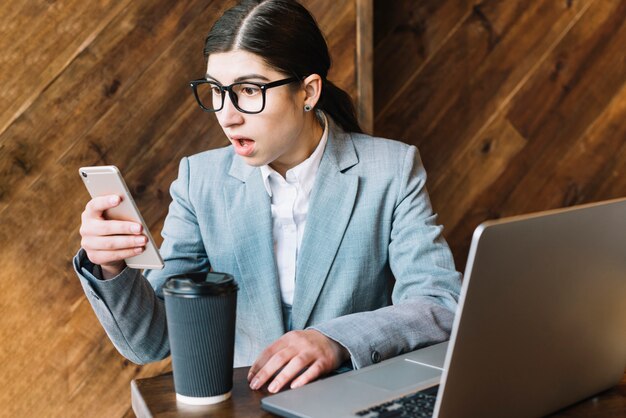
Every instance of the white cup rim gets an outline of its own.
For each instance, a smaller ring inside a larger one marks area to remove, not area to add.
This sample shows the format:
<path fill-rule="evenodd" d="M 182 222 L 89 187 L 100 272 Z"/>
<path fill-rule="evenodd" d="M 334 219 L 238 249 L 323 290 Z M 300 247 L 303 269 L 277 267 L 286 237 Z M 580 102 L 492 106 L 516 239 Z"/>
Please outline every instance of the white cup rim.
<path fill-rule="evenodd" d="M 221 402 L 226 400 L 231 397 L 232 391 L 227 392 L 227 393 L 220 395 L 208 397 L 192 397 L 183 395 L 176 393 L 176 400 L 189 405 L 209 405 Z"/>

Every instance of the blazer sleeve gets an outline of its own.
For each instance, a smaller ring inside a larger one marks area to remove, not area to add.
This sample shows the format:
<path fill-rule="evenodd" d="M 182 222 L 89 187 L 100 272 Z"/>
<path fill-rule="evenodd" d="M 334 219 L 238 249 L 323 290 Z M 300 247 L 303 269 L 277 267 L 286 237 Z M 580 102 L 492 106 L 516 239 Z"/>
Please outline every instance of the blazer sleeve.
<path fill-rule="evenodd" d="M 447 340 L 451 330 L 460 290 L 461 276 L 456 270 L 451 252 L 442 234 L 443 227 L 437 224 L 437 217 L 433 212 L 425 186 L 426 174 L 416 148 L 412 146 L 407 149 L 401 171 L 399 192 L 396 200 L 388 249 L 390 268 L 396 280 L 392 295 L 392 305 L 372 311 L 356 313 L 333 319 L 310 327 L 319 331 L 344 346 L 350 353 L 353 367 L 360 368 L 418 348 Z"/>
<path fill-rule="evenodd" d="M 162 233 L 164 239 L 160 252 L 165 262 L 164 270 L 146 270 L 143 275 L 140 270 L 127 267 L 117 276 L 109 280 L 99 280 L 99 266 L 92 265 L 82 248 L 74 258 L 73 265 L 86 295 L 95 313 L 113 344 L 122 355 L 134 363 L 143 364 L 164 359 L 169 355 L 169 345 L 163 298 L 161 288 L 167 278 L 173 275 L 194 271 L 208 271 L 210 267 L 201 237 L 194 209 L 189 199 L 189 164 L 187 158 L 183 158 L 180 164 L 178 177 L 170 189 L 172 200 Z"/>

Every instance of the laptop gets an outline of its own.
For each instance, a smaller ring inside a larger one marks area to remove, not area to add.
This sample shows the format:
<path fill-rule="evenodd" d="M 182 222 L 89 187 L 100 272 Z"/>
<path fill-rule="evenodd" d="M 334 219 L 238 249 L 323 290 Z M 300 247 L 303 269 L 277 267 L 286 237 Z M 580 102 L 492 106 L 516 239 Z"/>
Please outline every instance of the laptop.
<path fill-rule="evenodd" d="M 458 307 L 449 342 L 438 344 L 390 359 L 374 365 L 317 381 L 297 389 L 285 391 L 262 399 L 262 409 L 286 417 L 399 417 L 404 416 L 465 417 L 529 417 L 546 415 L 618 384 L 626 367 L 626 210 L 626 198 L 486 222 L 477 227 L 472 239 Z"/>

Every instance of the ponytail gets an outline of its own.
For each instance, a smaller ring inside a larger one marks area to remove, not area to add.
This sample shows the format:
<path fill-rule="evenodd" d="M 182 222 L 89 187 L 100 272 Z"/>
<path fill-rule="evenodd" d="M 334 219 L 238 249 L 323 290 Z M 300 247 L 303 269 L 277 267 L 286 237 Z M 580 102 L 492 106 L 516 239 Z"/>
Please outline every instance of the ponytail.
<path fill-rule="evenodd" d="M 349 132 L 363 133 L 356 116 L 355 108 L 351 97 L 343 90 L 324 78 L 322 86 L 322 92 L 317 107 L 327 113 L 344 131 Z"/>

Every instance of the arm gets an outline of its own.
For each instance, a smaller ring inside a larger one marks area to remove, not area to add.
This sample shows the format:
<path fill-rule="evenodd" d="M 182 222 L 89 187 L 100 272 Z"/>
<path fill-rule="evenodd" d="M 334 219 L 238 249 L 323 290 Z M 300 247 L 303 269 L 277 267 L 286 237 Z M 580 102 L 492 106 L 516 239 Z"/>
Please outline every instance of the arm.
<path fill-rule="evenodd" d="M 97 267 L 91 263 L 83 249 L 73 259 L 74 267 L 87 297 L 97 317 L 111 341 L 119 352 L 125 357 L 136 364 L 143 364 L 163 359 L 169 355 L 169 347 L 166 328 L 163 301 L 156 297 L 155 292 L 139 270 L 126 267 L 121 273 L 109 280 L 100 280 L 98 276 Z"/>
<path fill-rule="evenodd" d="M 392 296 L 393 305 L 369 312 L 356 313 L 331 320 L 312 327 L 340 344 L 348 350 L 355 368 L 363 367 L 387 358 L 448 339 L 451 328 L 460 289 L 460 275 L 455 269 L 451 253 L 441 233 L 442 229 L 436 222 L 425 186 L 426 174 L 416 148 L 409 147 L 404 159 L 400 175 L 401 185 L 396 201 L 389 246 L 389 263 L 396 280 Z"/>
<path fill-rule="evenodd" d="M 193 271 L 209 271 L 209 263 L 201 238 L 195 212 L 189 198 L 189 165 L 187 159 L 183 158 L 180 163 L 178 179 L 172 184 L 170 191 L 173 199 L 162 232 L 164 240 L 160 251 L 165 261 L 165 269 L 146 271 L 145 278 L 139 270 L 126 267 L 121 273 L 109 280 L 100 280 L 98 269 L 89 259 L 82 248 L 74 259 L 74 266 L 88 299 L 107 334 L 120 353 L 133 362 L 141 364 L 163 359 L 169 355 L 169 348 L 164 305 L 160 289 L 167 278 L 173 275 Z"/>
<path fill-rule="evenodd" d="M 390 268 L 397 279 L 392 296 L 393 305 L 369 312 L 355 313 L 330 320 L 301 331 L 292 331 L 284 335 L 263 352 L 251 367 L 248 379 L 253 390 L 272 380 L 268 391 L 275 392 L 292 380 L 291 388 L 301 386 L 338 367 L 346 358 L 351 358 L 354 367 L 359 368 L 419 347 L 446 340 L 451 329 L 460 287 L 460 275 L 455 269 L 450 251 L 441 234 L 442 227 L 437 225 L 425 187 L 426 175 L 415 147 L 409 147 L 398 173 L 400 183 L 393 216 L 390 240 L 388 247 Z"/>

